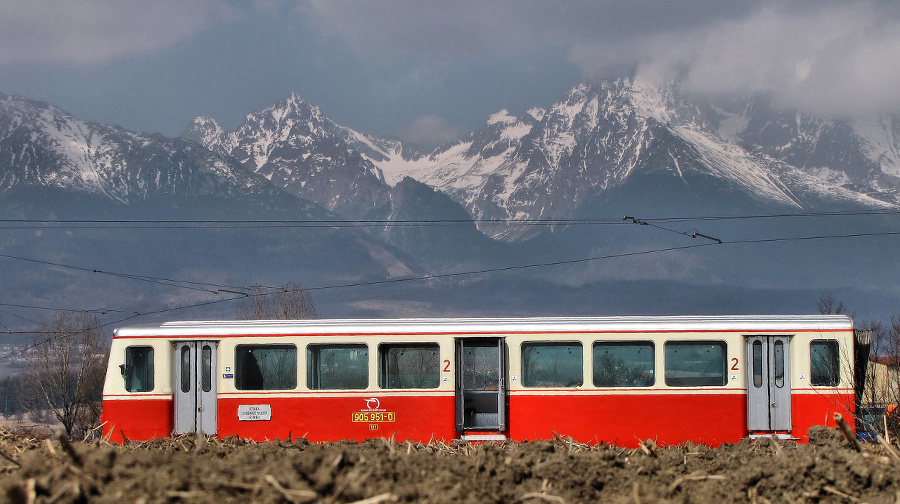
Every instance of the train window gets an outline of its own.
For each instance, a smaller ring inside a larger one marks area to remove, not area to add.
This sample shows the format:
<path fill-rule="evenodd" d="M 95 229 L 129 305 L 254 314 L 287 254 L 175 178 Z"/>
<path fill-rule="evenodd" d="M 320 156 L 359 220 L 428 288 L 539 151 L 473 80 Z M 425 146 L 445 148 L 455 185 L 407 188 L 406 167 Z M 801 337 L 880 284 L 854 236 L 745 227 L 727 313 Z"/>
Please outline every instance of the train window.
<path fill-rule="evenodd" d="M 192 383 L 191 363 L 190 346 L 183 346 L 180 353 L 181 377 L 181 391 L 185 393 L 190 392 Z"/>
<path fill-rule="evenodd" d="M 763 367 L 762 346 L 762 342 L 756 339 L 752 344 L 752 359 L 753 381 L 753 386 L 756 388 L 761 388 L 763 383 Z"/>
<path fill-rule="evenodd" d="M 420 389 L 435 388 L 439 387 L 440 375 L 439 348 L 438 344 L 386 344 L 379 346 L 379 387 L 387 389 L 396 389 L 405 388 Z"/>
<path fill-rule="evenodd" d="M 837 340 L 813 340 L 810 345 L 810 361 L 811 367 L 810 374 L 811 384 L 815 386 L 837 386 L 839 382 L 839 348 Z"/>
<path fill-rule="evenodd" d="M 463 389 L 467 391 L 496 391 L 499 387 L 501 373 L 500 371 L 501 363 L 500 348 L 496 340 L 479 341 L 475 340 L 468 340 L 464 345 L 464 353 L 461 360 Z"/>
<path fill-rule="evenodd" d="M 582 370 L 583 350 L 581 343 L 575 342 L 552 343 L 546 342 L 522 343 L 522 384 L 526 387 L 575 387 L 583 385 L 583 374 Z"/>
<path fill-rule="evenodd" d="M 726 386 L 726 342 L 690 341 L 675 341 L 665 343 L 665 385 L 679 387 L 710 386 Z"/>
<path fill-rule="evenodd" d="M 774 354 L 773 358 L 774 362 L 774 368 L 775 386 L 778 388 L 783 388 L 785 383 L 785 354 L 783 341 L 777 340 L 774 344 Z"/>
<path fill-rule="evenodd" d="M 368 347 L 364 344 L 344 344 L 342 345 L 308 345 L 307 350 L 307 386 L 311 389 L 320 390 L 343 389 L 364 389 L 368 387 Z"/>
<path fill-rule="evenodd" d="M 235 385 L 238 390 L 285 390 L 297 388 L 297 350 L 294 345 L 280 344 L 262 345 L 238 345 L 235 350 Z"/>
<path fill-rule="evenodd" d="M 210 345 L 203 345 L 201 352 L 201 387 L 204 392 L 210 392 L 212 385 L 212 350 Z"/>
<path fill-rule="evenodd" d="M 128 392 L 148 392 L 154 390 L 154 351 L 152 347 L 140 346 L 130 346 L 125 348 L 125 363 L 121 368 L 125 381 L 125 387 Z"/>
<path fill-rule="evenodd" d="M 593 384 L 598 387 L 631 387 L 652 386 L 654 382 L 654 346 L 652 342 L 596 342 L 593 347 Z"/>

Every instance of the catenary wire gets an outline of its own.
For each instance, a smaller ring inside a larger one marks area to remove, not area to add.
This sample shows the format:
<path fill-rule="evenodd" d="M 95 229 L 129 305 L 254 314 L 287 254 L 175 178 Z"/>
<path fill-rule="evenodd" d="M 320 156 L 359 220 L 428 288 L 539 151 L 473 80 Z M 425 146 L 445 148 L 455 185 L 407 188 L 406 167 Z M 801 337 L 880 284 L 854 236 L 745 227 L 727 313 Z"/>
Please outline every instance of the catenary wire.
<path fill-rule="evenodd" d="M 470 271 L 411 277 L 303 288 L 302 290 L 312 291 L 370 286 L 416 281 L 421 281 L 535 268 L 559 266 L 602 260 L 669 252 L 719 245 L 751 244 L 836 239 L 842 239 L 900 235 L 900 231 L 895 232 L 853 233 L 837 235 L 821 235 L 801 237 L 790 237 L 721 241 L 709 242 L 684 246 L 671 247 L 567 260 L 492 268 Z M 201 307 L 243 299 L 253 296 L 264 296 L 272 293 L 248 294 L 224 290 L 216 291 L 201 289 L 216 294 L 227 292 L 240 295 L 234 297 L 209 301 L 145 312 L 128 312 L 129 316 L 113 321 L 101 324 L 101 327 L 118 324 L 137 317 L 159 314 L 186 309 Z M 47 332 L 35 331 L 13 331 L 6 334 L 53 334 Z M 18 353 L 17 351 L 0 356 L 0 361 Z M 141 279 L 137 275 L 122 275 L 127 278 Z M 665 228 L 662 229 L 680 234 L 688 234 Z M 640 223 L 651 219 L 638 219 L 633 223 Z M 57 266 L 58 264 L 41 261 L 33 261 Z M 81 270 L 94 272 L 94 270 L 76 267 Z M 49 338 L 42 345 L 54 340 Z"/>
<path fill-rule="evenodd" d="M 0 219 L 0 229 L 212 229 L 305 228 L 410 227 L 490 225 L 533 226 L 614 225 L 623 225 L 622 219 L 582 218 L 578 219 L 405 219 L 401 220 L 349 219 L 322 220 L 314 219 L 295 219 L 273 220 L 269 219 L 201 220 L 157 219 L 117 219 L 109 220 L 87 219 L 58 220 L 42 219 Z M 667 223 L 699 221 L 769 219 L 857 216 L 886 215 L 900 215 L 900 209 L 896 208 L 818 212 L 745 215 L 731 216 L 726 215 L 714 216 L 650 217 L 640 219 L 645 222 Z"/>

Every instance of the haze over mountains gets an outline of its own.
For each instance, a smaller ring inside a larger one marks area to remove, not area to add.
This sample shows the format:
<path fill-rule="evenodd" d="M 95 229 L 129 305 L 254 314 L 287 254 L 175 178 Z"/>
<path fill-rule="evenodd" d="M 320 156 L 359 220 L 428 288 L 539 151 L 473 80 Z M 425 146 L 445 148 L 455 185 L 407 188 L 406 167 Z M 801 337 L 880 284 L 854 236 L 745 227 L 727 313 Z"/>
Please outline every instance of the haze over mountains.
<path fill-rule="evenodd" d="M 296 95 L 254 114 L 229 132 L 210 118 L 195 118 L 179 139 L 131 132 L 113 126 L 84 122 L 51 105 L 0 94 L 0 215 L 29 222 L 11 223 L 0 246 L 8 264 L 0 278 L 21 305 L 150 313 L 162 319 L 231 317 L 234 301 L 184 311 L 176 307 L 218 300 L 257 281 L 270 286 L 296 281 L 310 288 L 323 316 L 741 313 L 801 313 L 814 311 L 818 292 L 829 289 L 865 316 L 882 316 L 899 307 L 897 236 L 900 199 L 900 124 L 897 117 L 864 117 L 830 120 L 777 109 L 758 97 L 726 102 L 683 95 L 678 88 L 617 79 L 577 86 L 557 103 L 515 114 L 505 110 L 492 114 L 481 128 L 428 153 L 396 140 L 372 136 L 334 123 L 319 108 Z M 38 220 L 91 220 L 62 229 Z M 65 266 L 125 274 L 91 274 Z"/>

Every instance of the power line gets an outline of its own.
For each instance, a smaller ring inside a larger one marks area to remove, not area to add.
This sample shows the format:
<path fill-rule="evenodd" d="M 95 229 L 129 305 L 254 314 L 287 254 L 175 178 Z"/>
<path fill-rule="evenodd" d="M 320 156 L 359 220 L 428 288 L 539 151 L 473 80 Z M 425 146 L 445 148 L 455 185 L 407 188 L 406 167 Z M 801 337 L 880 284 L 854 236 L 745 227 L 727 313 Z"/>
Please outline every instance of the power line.
<path fill-rule="evenodd" d="M 642 218 L 641 220 L 648 222 L 660 222 L 669 223 L 691 221 L 745 220 L 764 219 L 799 218 L 834 217 L 857 216 L 886 215 L 896 215 L 900 214 L 900 208 L 891 208 L 889 209 L 881 209 L 838 211 L 795 213 L 763 214 L 736 216 L 710 216 L 676 217 Z"/>
<path fill-rule="evenodd" d="M 708 242 L 683 246 L 628 252 L 568 260 L 490 268 L 480 270 L 382 280 L 312 287 L 301 290 L 312 291 L 382 285 L 405 282 L 422 281 L 502 272 L 535 268 L 549 267 L 628 257 L 670 252 L 713 246 L 746 244 L 775 243 L 781 242 L 892 236 L 900 236 L 900 231 L 894 232 L 862 233 L 853 233 L 837 235 L 818 235 L 814 236 L 737 240 L 724 242 L 711 238 L 715 243 Z M 225 299 L 214 300 L 145 312 L 132 311 L 129 316 L 99 325 L 100 328 L 121 323 L 141 316 L 156 315 L 176 311 L 213 305 L 250 297 L 268 295 L 272 293 L 247 294 L 237 293 L 241 295 Z M 7 331 L 6 334 L 47 334 L 52 335 L 41 342 L 25 345 L 22 349 L 0 356 L 1 361 L 40 345 L 47 344 L 62 336 L 56 335 L 51 331 Z"/>
<path fill-rule="evenodd" d="M 723 241 L 693 231 L 694 236 L 706 238 L 715 242 L 628 252 L 583 258 L 489 268 L 478 270 L 398 278 L 309 287 L 301 289 L 308 291 L 316 291 L 370 286 L 478 275 L 510 271 L 567 265 L 604 260 L 677 251 L 717 245 L 751 244 L 819 240 L 890 236 L 900 235 L 900 232 L 854 233 L 835 235 L 825 235 L 737 240 Z M 239 290 L 249 291 L 250 287 L 229 287 L 236 290 L 220 289 L 216 290 L 204 289 L 196 289 L 218 295 L 225 293 L 238 294 L 235 297 L 152 311 L 143 313 L 127 310 L 72 310 L 76 311 L 91 311 L 97 313 L 130 313 L 128 317 L 112 323 L 116 323 L 137 317 L 151 315 L 227 302 L 252 297 L 269 295 L 273 292 L 253 294 Z M 688 232 L 682 232 L 656 226 L 652 226 L 679 234 L 694 237 Z M 19 305 L 21 307 L 44 309 L 52 310 L 54 308 Z M 151 278 L 120 274 L 119 276 L 138 279 Z M 86 268 L 76 268 L 81 270 L 95 272 Z M 640 225 L 644 219 L 635 219 Z M 0 303 L 0 305 L 17 306 L 12 304 Z M 270 290 L 276 287 L 263 287 Z"/>
<path fill-rule="evenodd" d="M 229 292 L 245 288 L 219 284 L 174 279 L 155 277 L 102 270 L 43 260 L 0 253 L 0 258 L 22 261 L 90 273 L 104 275 L 152 283 L 179 288 L 208 292 L 216 294 L 220 292 Z"/>
<path fill-rule="evenodd" d="M 126 310 L 121 310 L 105 308 L 72 310 L 73 309 L 35 305 L 30 305 L 0 302 L 0 306 L 47 311 L 80 311 L 87 312 L 99 315 L 104 315 L 112 313 L 135 313 L 134 311 Z M 9 312 L 1 311 L 14 316 L 19 316 Z M 27 320 L 23 317 L 18 317 Z"/>
<path fill-rule="evenodd" d="M 701 237 L 721 244 L 722 240 L 700 233 L 699 230 L 694 229 L 683 232 L 648 222 L 645 220 L 627 216 L 622 219 L 626 222 L 630 220 L 633 224 L 649 226 L 662 230 L 694 238 Z"/>
<path fill-rule="evenodd" d="M 670 252 L 714 246 L 746 244 L 771 243 L 797 241 L 857 238 L 887 236 L 900 236 L 900 231 L 895 232 L 857 233 L 834 235 L 823 235 L 799 237 L 790 237 L 725 241 L 706 242 L 697 244 L 628 252 L 583 258 L 481 269 L 461 272 L 457 272 L 369 281 L 308 287 L 300 289 L 307 291 L 315 291 L 372 286 L 418 281 L 423 281 L 495 273 L 519 270 L 577 264 L 581 263 Z M 156 314 L 208 305 L 250 297 L 268 295 L 273 293 L 261 293 L 221 300 L 212 301 L 154 311 L 128 317 L 128 319 L 144 315 Z"/>
<path fill-rule="evenodd" d="M 0 229 L 188 229 L 301 228 L 464 226 L 476 224 L 527 226 L 620 225 L 630 220 L 633 224 L 646 225 L 662 230 L 695 238 L 702 237 L 714 242 L 566 260 L 491 268 L 479 270 L 311 287 L 302 290 L 312 291 L 360 287 L 478 275 L 528 269 L 549 267 L 684 250 L 723 244 L 746 244 L 888 236 L 900 235 L 900 232 L 854 233 L 839 235 L 827 235 L 722 241 L 694 230 L 684 232 L 665 227 L 659 224 L 699 221 L 767 219 L 883 215 L 900 215 L 900 209 L 870 210 L 735 216 L 710 216 L 643 218 L 626 217 L 622 220 L 604 219 L 534 219 L 512 220 L 482 219 L 425 220 L 336 220 L 330 221 L 308 220 L 68 220 L 0 219 Z M 100 328 L 121 323 L 139 317 L 213 305 L 271 293 L 248 294 L 249 288 L 114 272 L 4 254 L 0 254 L 4 258 L 153 283 L 215 294 L 232 293 L 234 297 L 207 301 L 145 312 L 103 309 L 81 310 L 99 314 L 128 313 L 126 317 L 102 324 Z M 48 344 L 63 335 L 55 335 L 50 331 L 12 331 L 7 327 L 6 334 L 48 334 L 49 338 L 24 346 L 19 350 L 0 356 L 2 360 L 44 344 Z M 0 306 L 49 310 L 60 310 L 56 308 L 6 303 L 0 303 Z M 4 311 L 2 312 L 33 322 L 29 319 Z"/>
<path fill-rule="evenodd" d="M 238 295 L 235 299 L 250 296 L 248 287 L 155 277 L 102 270 L 0 253 L 0 257 L 91 273 L 100 274 L 216 294 L 229 293 Z M 339 285 L 314 287 L 304 290 L 321 290 L 365 286 L 479 274 L 570 264 L 650 253 L 664 252 L 674 250 L 697 247 L 696 245 L 614 255 L 495 268 L 468 272 L 462 272 L 366 282 L 359 282 Z M 803 216 L 870 215 L 874 213 L 886 213 L 881 211 L 856 211 L 852 212 L 834 212 L 727 217 L 661 218 L 638 218 L 626 216 L 623 220 L 617 222 L 630 221 L 634 224 L 644 225 L 693 238 L 700 237 L 721 244 L 722 240 L 701 233 L 697 230 L 680 231 L 662 226 L 654 222 L 680 222 L 692 220 L 741 219 Z M 726 243 L 756 243 L 860 237 L 887 236 L 899 234 L 898 232 L 882 232 L 878 233 L 860 233 L 771 239 L 733 240 Z M 104 314 L 110 312 L 134 313 L 128 310 L 97 309 L 89 311 Z M 55 308 L 5 304 L 11 306 L 51 310 L 59 310 Z M 268 290 L 276 287 L 262 286 Z M 900 213 L 899 209 L 888 213 Z"/>
<path fill-rule="evenodd" d="M 622 220 L 610 218 L 526 219 L 477 219 L 402 219 L 398 220 L 376 219 L 343 219 L 327 220 L 305 219 L 236 219 L 232 220 L 218 219 L 198 219 L 194 220 L 172 219 L 79 219 L 61 220 L 39 219 L 0 219 L 0 229 L 222 229 L 299 228 L 415 227 L 487 225 L 533 226 L 614 225 L 623 225 Z M 734 216 L 696 216 L 641 218 L 645 222 L 668 223 L 691 221 L 771 219 L 887 215 L 900 215 L 900 209 L 895 208 L 818 212 L 765 214 Z"/>
<path fill-rule="evenodd" d="M 622 224 L 618 219 L 465 219 L 430 219 L 377 220 L 373 219 L 347 220 L 308 220 L 304 219 L 292 220 L 52 220 L 30 219 L 0 219 L 0 229 L 154 229 L 248 229 L 271 228 L 354 228 L 377 227 L 419 227 L 470 226 L 474 224 L 486 224 L 520 226 L 612 225 Z"/>

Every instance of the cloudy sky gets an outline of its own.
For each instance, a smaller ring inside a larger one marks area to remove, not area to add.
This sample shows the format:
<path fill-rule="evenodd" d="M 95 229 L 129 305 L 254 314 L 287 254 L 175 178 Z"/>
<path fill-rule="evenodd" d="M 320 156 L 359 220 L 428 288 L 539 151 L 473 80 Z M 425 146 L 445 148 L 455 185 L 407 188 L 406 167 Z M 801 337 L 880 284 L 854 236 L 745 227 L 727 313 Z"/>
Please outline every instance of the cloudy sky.
<path fill-rule="evenodd" d="M 20 95 L 56 104 L 83 119 L 117 124 L 133 130 L 177 136 L 195 115 L 215 117 L 227 129 L 234 128 L 247 113 L 270 106 L 293 92 L 321 107 L 326 115 L 341 124 L 369 133 L 399 136 L 429 145 L 477 127 L 492 113 L 505 108 L 516 115 L 534 106 L 549 106 L 580 81 L 621 76 L 682 81 L 685 89 L 719 95 L 753 92 L 767 93 L 784 106 L 832 116 L 900 112 L 900 2 L 807 0 L 755 1 L 687 0 L 490 1 L 322 0 L 291 1 L 155 0 L 0 0 L 0 93 Z"/>

